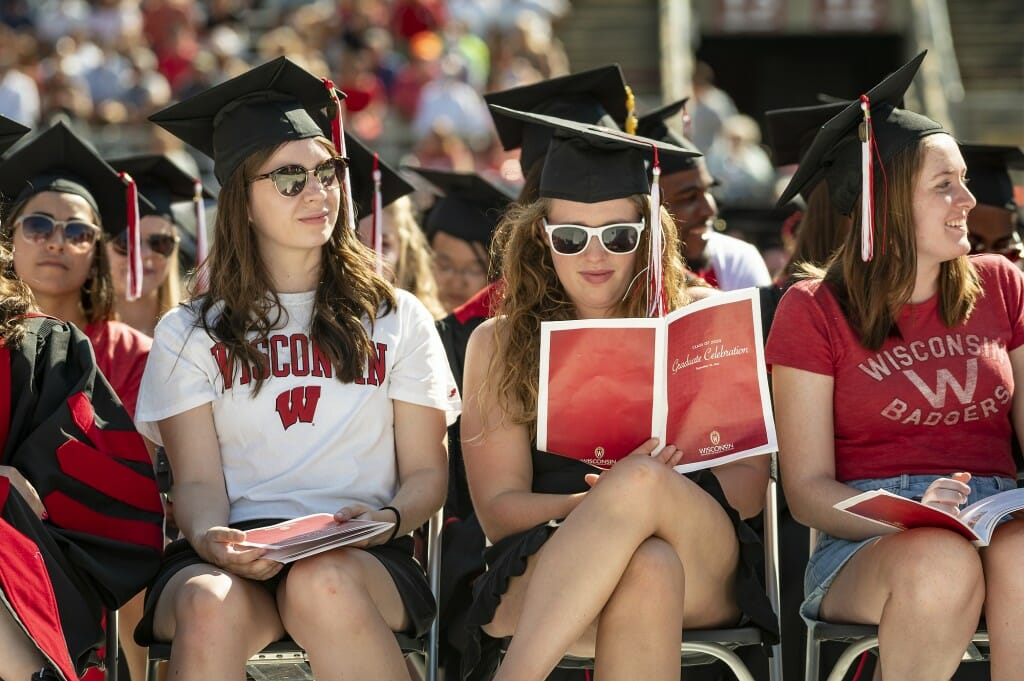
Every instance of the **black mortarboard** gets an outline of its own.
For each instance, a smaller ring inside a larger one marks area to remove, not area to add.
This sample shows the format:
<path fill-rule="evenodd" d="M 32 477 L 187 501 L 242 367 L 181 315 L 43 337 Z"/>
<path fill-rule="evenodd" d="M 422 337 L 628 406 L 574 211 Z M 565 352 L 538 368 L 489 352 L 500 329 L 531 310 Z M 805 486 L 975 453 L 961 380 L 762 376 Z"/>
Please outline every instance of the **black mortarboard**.
<path fill-rule="evenodd" d="M 62 122 L 58 122 L 0 162 L 0 196 L 6 202 L 19 202 L 44 191 L 53 191 L 78 195 L 89 203 L 100 218 L 104 231 L 114 236 L 128 228 L 128 183 L 84 141 Z M 152 205 L 140 195 L 139 206 L 140 210 L 152 209 Z"/>
<path fill-rule="evenodd" d="M 374 182 L 373 178 L 374 152 L 358 139 L 346 132 L 346 152 L 350 159 L 349 172 L 352 195 L 357 221 L 373 213 Z M 395 170 L 379 159 L 379 166 L 381 173 L 381 185 L 382 207 L 390 204 L 401 197 L 412 193 L 416 189 Z"/>
<path fill-rule="evenodd" d="M 4 152 L 26 133 L 30 132 L 30 128 L 24 126 L 4 116 L 0 115 L 0 155 Z"/>
<path fill-rule="evenodd" d="M 1009 169 L 1024 169 L 1024 152 L 1021 147 L 971 144 L 961 144 L 960 148 L 966 162 L 969 181 L 969 189 L 979 203 L 998 207 L 1013 211 L 1018 208 L 1015 200 L 1013 183 L 1009 175 Z"/>
<path fill-rule="evenodd" d="M 501 218 L 505 208 L 515 197 L 475 173 L 460 173 L 414 167 L 406 168 L 423 177 L 437 187 L 443 193 L 436 200 L 425 217 L 424 230 L 429 238 L 436 232 L 441 231 L 469 242 L 478 242 L 488 249 L 493 232 Z"/>
<path fill-rule="evenodd" d="M 765 112 L 767 139 L 771 151 L 774 165 L 779 166 L 798 164 L 809 149 L 813 140 L 823 125 L 840 113 L 850 104 L 849 99 L 825 104 L 769 110 Z"/>
<path fill-rule="evenodd" d="M 579 202 L 592 203 L 647 193 L 650 189 L 647 167 L 653 156 L 652 147 L 657 147 L 659 160 L 672 156 L 693 157 L 700 156 L 699 152 L 687 150 L 667 143 L 598 126 L 491 105 L 491 110 L 499 117 L 510 117 L 552 129 L 553 133 L 544 161 L 539 190 L 540 197 L 565 199 Z"/>
<path fill-rule="evenodd" d="M 483 95 L 488 104 L 516 110 L 543 114 L 569 120 L 617 129 L 628 129 L 627 118 L 631 113 L 630 102 L 632 95 L 626 84 L 620 66 L 613 64 L 528 85 Z M 543 158 L 552 133 L 548 127 L 528 125 L 521 120 L 505 117 L 494 117 L 495 125 L 504 150 L 521 148 L 520 161 L 524 174 Z"/>
<path fill-rule="evenodd" d="M 285 57 L 280 57 L 151 115 L 150 120 L 214 159 L 214 173 L 222 185 L 246 158 L 256 151 L 289 141 L 321 136 L 332 139 L 332 122 L 337 113 L 332 95 L 345 96 L 334 89 L 331 83 L 315 76 Z"/>
<path fill-rule="evenodd" d="M 854 100 L 820 128 L 798 168 L 779 200 L 779 206 L 789 202 L 800 190 L 820 176 L 828 181 L 830 197 L 835 208 L 844 215 L 850 215 L 861 193 L 862 183 L 861 143 L 858 134 L 864 118 L 859 100 Z M 870 103 L 871 122 L 879 162 L 885 164 L 898 152 L 928 135 L 945 132 L 940 124 L 920 114 L 897 107 L 916 74 L 925 55 L 926 50 L 900 68 L 866 93 Z M 877 155 L 872 151 L 872 159 Z"/>
<path fill-rule="evenodd" d="M 669 118 L 680 114 L 689 99 L 685 98 L 659 108 L 639 117 L 635 134 L 671 144 L 684 149 L 700 153 L 696 146 L 681 134 L 668 126 L 666 122 Z M 667 156 L 661 162 L 663 175 L 689 170 L 696 167 L 695 157 L 687 157 Z"/>
<path fill-rule="evenodd" d="M 196 178 L 182 168 L 170 158 L 161 154 L 117 158 L 108 161 L 115 170 L 127 172 L 136 181 L 140 192 L 155 207 L 141 210 L 142 215 L 154 214 L 164 216 L 172 221 L 176 221 L 170 204 L 195 200 Z M 214 195 L 203 187 L 201 196 L 206 199 L 215 199 Z"/>

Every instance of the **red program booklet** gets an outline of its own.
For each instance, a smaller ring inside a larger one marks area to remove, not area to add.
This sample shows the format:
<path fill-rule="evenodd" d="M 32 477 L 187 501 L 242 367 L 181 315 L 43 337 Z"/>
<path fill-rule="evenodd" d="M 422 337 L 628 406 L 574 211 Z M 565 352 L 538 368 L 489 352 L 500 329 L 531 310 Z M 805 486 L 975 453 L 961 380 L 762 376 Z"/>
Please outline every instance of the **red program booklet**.
<path fill-rule="evenodd" d="M 681 473 L 777 450 L 763 351 L 758 290 L 746 289 L 714 295 L 686 306 L 662 318 L 597 319 L 542 323 L 537 448 L 607 469 L 652 436 L 683 451 L 683 459 L 676 469 Z"/>
<path fill-rule="evenodd" d="M 979 546 L 987 546 L 999 521 L 1009 514 L 1024 509 L 1024 489 L 1013 489 L 993 495 L 975 503 L 961 508 L 959 516 L 955 516 L 936 508 L 881 490 L 867 491 L 836 504 L 834 508 L 901 530 L 928 527 L 944 528 L 956 532 Z"/>
<path fill-rule="evenodd" d="M 330 514 L 323 513 L 311 515 L 256 529 L 246 531 L 246 540 L 239 545 L 269 549 L 262 557 L 283 563 L 287 563 L 328 550 L 357 542 L 380 534 L 393 528 L 394 523 L 364 520 L 350 520 L 340 523 Z"/>

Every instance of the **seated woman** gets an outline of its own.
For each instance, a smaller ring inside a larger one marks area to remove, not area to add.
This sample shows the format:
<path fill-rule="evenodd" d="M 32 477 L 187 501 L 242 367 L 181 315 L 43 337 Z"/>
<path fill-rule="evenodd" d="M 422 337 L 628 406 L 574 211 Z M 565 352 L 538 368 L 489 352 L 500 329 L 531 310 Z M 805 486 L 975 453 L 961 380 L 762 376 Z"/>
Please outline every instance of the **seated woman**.
<path fill-rule="evenodd" d="M 806 569 L 803 615 L 809 619 L 879 625 L 879 667 L 875 678 L 910 680 L 948 679 L 955 671 L 983 612 L 991 639 L 992 679 L 1019 678 L 1024 656 L 1018 620 L 1024 609 L 1024 586 L 1019 567 L 1024 550 L 1024 520 L 1011 520 L 997 529 L 991 545 L 981 553 L 962 537 L 946 530 L 925 528 L 881 536 L 878 525 L 836 510 L 833 505 L 866 490 L 883 489 L 957 514 L 959 506 L 1016 486 L 1011 448 L 1012 428 L 1024 434 L 1024 401 L 1013 394 L 1024 375 L 1024 278 L 1008 259 L 996 255 L 970 256 L 967 215 L 977 203 L 967 187 L 967 170 L 956 141 L 931 119 L 897 107 L 920 64 L 923 54 L 868 92 L 876 169 L 870 197 L 861 197 L 862 161 L 858 130 L 865 117 L 857 101 L 823 127 L 784 195 L 786 199 L 823 170 L 834 206 L 854 219 L 849 237 L 824 269 L 807 268 L 810 277 L 792 286 L 779 305 L 765 355 L 772 368 L 783 480 L 793 516 L 822 533 Z"/>
<path fill-rule="evenodd" d="M 470 488 L 480 522 L 493 545 L 487 552 L 487 572 L 476 581 L 469 623 L 492 638 L 513 637 L 495 679 L 543 679 L 564 655 L 593 656 L 599 678 L 679 679 L 682 629 L 732 625 L 749 618 L 771 632 L 776 622 L 756 574 L 761 548 L 752 530 L 740 519 L 760 512 L 768 479 L 768 460 L 758 457 L 683 476 L 672 470 L 681 455 L 671 443 L 639 442 L 634 453 L 597 478 L 588 464 L 536 450 L 535 442 L 541 320 L 643 316 L 648 308 L 643 283 L 652 228 L 662 230 L 664 294 L 669 310 L 689 302 L 673 222 L 661 207 L 650 208 L 644 151 L 655 145 L 662 155 L 691 153 L 672 146 L 540 115 L 507 112 L 555 129 L 541 177 L 539 201 L 511 207 L 499 233 L 506 290 L 496 316 L 475 330 L 467 349 L 462 441 Z M 493 668 L 496 644 L 490 640 L 484 650 L 468 650 L 466 672 L 475 665 L 474 678 L 485 678 Z"/>
<path fill-rule="evenodd" d="M 10 681 L 34 679 L 76 679 L 99 662 L 98 653 L 104 642 L 103 611 L 118 608 L 144 587 L 159 566 L 162 513 L 148 453 L 117 397 L 98 370 L 88 338 L 75 327 L 36 312 L 29 287 L 13 276 L 12 252 L 0 242 L 0 443 L 0 547 L 0 678 Z M 94 235 L 100 229 L 91 223 L 73 221 L 74 215 L 65 211 L 82 208 L 71 197 L 56 207 L 65 240 L 81 229 Z M 124 193 L 124 183 L 107 168 L 106 175 L 88 173 L 93 189 Z M 24 223 L 4 223 L 3 230 L 21 244 Z M 0 179 L 21 170 L 0 165 Z M 6 132 L 6 121 L 0 118 L 0 139 Z"/>
<path fill-rule="evenodd" d="M 349 226 L 339 174 L 347 163 L 329 137 L 340 108 L 323 81 L 281 57 L 156 114 L 152 120 L 213 157 L 221 190 L 213 244 L 207 263 L 208 293 L 168 313 L 159 323 L 140 396 L 139 426 L 165 447 L 174 473 L 175 517 L 184 537 L 167 548 L 161 572 L 147 595 L 146 611 L 136 636 L 141 642 L 174 640 L 168 676 L 197 679 L 243 679 L 246 658 L 286 634 L 307 650 L 314 675 L 362 679 L 409 678 L 393 632 L 425 633 L 436 609 L 423 571 L 413 558 L 411 533 L 443 504 L 446 481 L 445 438 L 446 410 L 453 419 L 460 402 L 430 315 L 412 295 L 395 289 L 374 274 L 374 262 Z M 243 546 L 247 529 L 314 513 L 395 522 L 394 530 L 354 546 L 332 550 L 285 565 L 263 558 L 264 550 Z"/>

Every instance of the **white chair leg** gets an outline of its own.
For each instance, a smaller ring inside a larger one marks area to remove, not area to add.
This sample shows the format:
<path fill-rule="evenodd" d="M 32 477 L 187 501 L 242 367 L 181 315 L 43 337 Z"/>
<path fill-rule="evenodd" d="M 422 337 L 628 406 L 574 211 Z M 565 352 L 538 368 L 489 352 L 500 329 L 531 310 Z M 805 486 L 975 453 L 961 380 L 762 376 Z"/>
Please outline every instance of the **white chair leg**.
<path fill-rule="evenodd" d="M 849 644 L 840 656 L 828 677 L 826 681 L 841 681 L 845 678 L 846 673 L 860 655 L 866 651 L 870 650 L 877 647 L 878 641 L 877 637 L 872 636 L 860 640 L 854 643 Z"/>
<path fill-rule="evenodd" d="M 739 657 L 731 650 L 719 644 L 708 642 L 684 642 L 683 650 L 687 652 L 697 652 L 712 656 L 724 662 L 730 669 L 738 681 L 755 681 L 753 676 Z"/>
<path fill-rule="evenodd" d="M 820 642 L 814 638 L 812 630 L 808 629 L 806 642 L 805 665 L 805 681 L 819 681 Z"/>

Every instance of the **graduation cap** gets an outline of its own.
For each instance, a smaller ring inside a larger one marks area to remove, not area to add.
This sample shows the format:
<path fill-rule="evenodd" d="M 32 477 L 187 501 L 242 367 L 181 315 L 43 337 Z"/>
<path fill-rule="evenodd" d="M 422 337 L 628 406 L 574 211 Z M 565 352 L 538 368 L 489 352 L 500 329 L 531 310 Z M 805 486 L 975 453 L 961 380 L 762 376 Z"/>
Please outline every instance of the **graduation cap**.
<path fill-rule="evenodd" d="M 58 122 L 9 156 L 0 165 L 0 197 L 18 203 L 42 192 L 51 191 L 76 195 L 87 201 L 99 218 L 105 233 L 114 237 L 127 229 L 129 233 L 129 262 L 138 261 L 137 270 L 129 266 L 127 291 L 130 301 L 141 295 L 142 272 L 138 225 L 139 210 L 153 210 L 152 204 L 138 194 L 137 185 L 128 173 L 119 173 L 100 157 L 96 151 L 62 122 Z"/>
<path fill-rule="evenodd" d="M 639 117 L 636 130 L 636 134 L 671 144 L 690 151 L 700 153 L 696 146 L 682 135 L 667 125 L 667 120 L 682 113 L 685 117 L 684 107 L 689 98 L 685 98 L 661 107 Z M 696 157 L 687 157 L 667 156 L 661 160 L 662 174 L 670 174 L 695 168 L 697 164 Z"/>
<path fill-rule="evenodd" d="M 483 95 L 488 104 L 523 111 L 538 113 L 570 120 L 634 132 L 636 120 L 632 118 L 634 103 L 632 92 L 626 84 L 620 66 L 613 64 L 528 85 Z M 493 117 L 499 138 L 505 150 L 521 148 L 520 164 L 525 174 L 542 159 L 551 135 L 550 128 L 531 125 L 524 121 L 508 117 Z"/>
<path fill-rule="evenodd" d="M 515 198 L 509 193 L 474 173 L 460 173 L 414 167 L 406 167 L 438 187 L 442 194 L 436 200 L 425 217 L 424 230 L 429 238 L 440 231 L 470 242 L 475 242 L 489 248 L 492 235 L 506 207 Z"/>
<path fill-rule="evenodd" d="M 349 168 L 353 201 L 358 221 L 373 213 L 375 184 L 373 175 L 376 153 L 352 134 L 345 132 L 346 148 L 350 159 Z M 376 162 L 381 175 L 381 207 L 389 205 L 398 199 L 415 191 L 414 187 L 389 165 L 378 158 Z"/>
<path fill-rule="evenodd" d="M 1017 209 L 1012 181 L 1009 175 L 1009 169 L 1024 169 L 1024 152 L 1020 147 L 972 144 L 959 145 L 967 166 L 967 172 L 970 179 L 969 189 L 979 203 L 994 206 L 1012 211 Z"/>
<path fill-rule="evenodd" d="M 862 204 L 862 259 L 871 260 L 873 248 L 873 176 L 876 163 L 886 164 L 898 152 L 929 135 L 945 132 L 940 124 L 920 114 L 899 108 L 898 104 L 911 83 L 926 54 L 925 50 L 856 100 L 850 103 L 820 128 L 798 168 L 779 200 L 782 206 L 818 177 L 827 179 L 832 205 L 843 215 L 851 215 L 859 196 Z"/>
<path fill-rule="evenodd" d="M 259 150 L 278 145 L 284 142 L 322 136 L 332 139 L 339 151 L 343 149 L 340 131 L 341 121 L 338 97 L 344 97 L 329 80 L 318 78 L 285 57 L 280 57 L 153 114 L 150 120 L 214 159 L 214 174 L 222 185 L 248 156 Z"/>
<path fill-rule="evenodd" d="M 661 172 L 660 159 L 674 156 L 694 158 L 702 154 L 664 142 L 598 126 L 491 105 L 491 110 L 498 116 L 514 118 L 551 129 L 552 135 L 545 157 L 540 179 L 539 196 L 588 203 L 601 202 L 649 192 L 653 226 L 650 230 L 647 270 L 648 315 L 663 315 L 666 309 L 662 271 L 662 231 L 659 211 L 661 205 L 659 179 Z M 653 182 L 648 181 L 648 162 Z"/>
<path fill-rule="evenodd" d="M 809 106 L 785 108 L 766 111 L 765 116 L 768 144 L 772 151 L 773 163 L 777 166 L 798 164 L 809 149 L 813 140 L 823 125 L 840 113 L 850 105 L 849 99 L 829 103 Z"/>
<path fill-rule="evenodd" d="M 0 115 L 0 154 L 5 151 L 24 135 L 30 132 L 30 128 L 24 126 L 4 116 Z"/>

